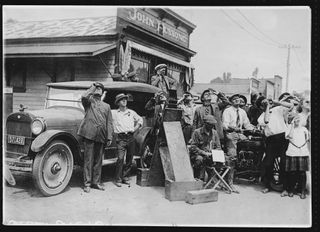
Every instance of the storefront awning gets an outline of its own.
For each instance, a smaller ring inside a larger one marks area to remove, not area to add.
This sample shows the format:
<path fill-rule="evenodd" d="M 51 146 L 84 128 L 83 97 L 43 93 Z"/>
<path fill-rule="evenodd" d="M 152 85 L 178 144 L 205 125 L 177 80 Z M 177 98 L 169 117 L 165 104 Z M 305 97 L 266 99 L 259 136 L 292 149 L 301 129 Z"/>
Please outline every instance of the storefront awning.
<path fill-rule="evenodd" d="M 47 44 L 35 45 L 36 44 L 28 45 L 10 45 L 4 46 L 4 54 L 6 58 L 17 58 L 40 57 L 77 57 L 90 56 L 94 56 L 99 54 L 110 50 L 116 47 L 116 42 L 109 42 L 111 43 L 87 44 L 51 44 L 45 45 Z"/>
<path fill-rule="evenodd" d="M 191 68 L 193 69 L 194 67 L 193 65 L 187 62 L 176 58 L 164 53 L 151 48 L 145 46 L 132 41 L 130 41 L 132 48 L 139 50 L 139 51 L 147 53 L 152 55 L 157 56 L 163 59 L 165 59 L 169 61 L 186 67 Z"/>

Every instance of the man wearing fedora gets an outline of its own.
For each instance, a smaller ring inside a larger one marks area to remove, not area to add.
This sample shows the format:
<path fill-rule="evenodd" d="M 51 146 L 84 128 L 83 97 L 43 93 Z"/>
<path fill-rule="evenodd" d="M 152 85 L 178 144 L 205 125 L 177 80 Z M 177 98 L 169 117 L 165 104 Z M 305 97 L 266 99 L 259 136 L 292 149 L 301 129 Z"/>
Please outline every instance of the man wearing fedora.
<path fill-rule="evenodd" d="M 224 138 L 221 116 L 222 115 L 222 111 L 226 106 L 230 104 L 228 100 L 224 94 L 216 91 L 212 89 L 206 89 L 201 95 L 200 100 L 201 98 L 202 104 L 202 105 L 196 108 L 194 115 L 193 124 L 193 130 L 194 130 L 203 126 L 204 122 L 203 120 L 205 115 L 213 115 L 215 118 L 217 122 L 216 121 L 215 129 L 218 133 L 220 140 L 223 140 Z M 212 103 L 211 101 L 212 99 L 211 94 L 215 94 L 220 102 L 216 102 Z"/>
<path fill-rule="evenodd" d="M 104 190 L 104 187 L 100 184 L 104 144 L 111 145 L 113 131 L 111 110 L 109 105 L 101 100 L 104 87 L 102 83 L 96 82 L 91 85 L 91 87 L 82 95 L 81 100 L 85 111 L 85 115 L 79 127 L 78 135 L 82 137 L 84 142 L 84 192 L 90 192 L 90 187 L 100 190 Z M 104 91 L 103 98 L 106 96 Z"/>
<path fill-rule="evenodd" d="M 200 179 L 204 182 L 206 167 L 207 167 L 213 164 L 211 151 L 214 149 L 221 149 L 220 140 L 218 134 L 216 130 L 214 130 L 214 125 L 216 124 L 216 120 L 214 116 L 210 115 L 205 115 L 203 120 L 205 124 L 200 128 L 196 129 L 193 133 L 190 143 L 191 143 L 190 150 L 190 158 L 194 171 L 194 177 Z"/>
<path fill-rule="evenodd" d="M 135 145 L 134 134 L 143 124 L 143 119 L 133 110 L 127 108 L 128 95 L 121 93 L 116 96 L 115 101 L 115 105 L 117 105 L 119 109 L 112 110 L 112 114 L 114 131 L 116 139 L 118 156 L 117 158 L 116 167 L 115 181 L 114 183 L 117 187 L 121 187 L 121 183 L 129 185 L 129 179 L 127 176 L 131 170 L 134 152 L 135 152 Z M 124 157 L 126 157 L 125 160 L 125 165 L 124 162 Z"/>
<path fill-rule="evenodd" d="M 246 113 L 240 106 L 241 101 L 240 100 L 240 94 L 235 94 L 229 98 L 232 105 L 224 110 L 222 117 L 223 127 L 225 132 L 226 148 L 227 152 L 226 156 L 227 164 L 231 167 L 229 176 L 227 181 L 230 186 L 234 191 L 234 192 L 238 192 L 233 185 L 234 170 L 235 164 L 237 157 L 237 142 L 248 138 L 244 135 L 242 133 L 243 128 L 248 129 L 254 129 L 254 126 L 250 122 Z"/>
<path fill-rule="evenodd" d="M 177 102 L 178 106 L 178 108 L 182 109 L 182 113 L 181 124 L 184 137 L 186 145 L 187 144 L 188 144 L 191 138 L 193 127 L 193 121 L 195 110 L 195 106 L 193 102 L 193 97 L 191 93 L 189 92 L 184 92 L 186 93 L 182 95 L 184 96 Z"/>
<path fill-rule="evenodd" d="M 177 86 L 177 82 L 176 80 L 165 75 L 167 69 L 167 65 L 165 64 L 160 64 L 155 67 L 156 75 L 152 76 L 151 79 L 151 85 L 155 86 L 159 88 L 163 91 L 169 94 L 169 90 L 174 89 L 172 90 L 176 90 Z"/>

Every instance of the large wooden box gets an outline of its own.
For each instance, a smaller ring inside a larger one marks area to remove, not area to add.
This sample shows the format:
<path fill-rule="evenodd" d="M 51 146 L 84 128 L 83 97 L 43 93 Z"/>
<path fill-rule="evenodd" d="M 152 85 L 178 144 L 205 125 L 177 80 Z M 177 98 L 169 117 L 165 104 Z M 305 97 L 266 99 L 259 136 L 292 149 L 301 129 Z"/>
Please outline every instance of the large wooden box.
<path fill-rule="evenodd" d="M 193 180 L 195 181 L 179 181 L 165 180 L 165 198 L 171 201 L 185 201 L 186 197 L 188 191 L 195 190 L 200 190 L 203 186 L 203 182 L 199 180 L 199 181 Z"/>
<path fill-rule="evenodd" d="M 190 204 L 195 204 L 209 202 L 214 202 L 218 200 L 218 192 L 214 190 L 210 189 L 201 189 L 203 190 L 192 191 L 188 191 L 186 196 L 186 200 L 185 201 Z"/>
<path fill-rule="evenodd" d="M 148 179 L 149 173 L 149 169 L 145 168 L 138 168 L 137 171 L 136 184 L 143 187 L 146 186 L 148 186 Z"/>

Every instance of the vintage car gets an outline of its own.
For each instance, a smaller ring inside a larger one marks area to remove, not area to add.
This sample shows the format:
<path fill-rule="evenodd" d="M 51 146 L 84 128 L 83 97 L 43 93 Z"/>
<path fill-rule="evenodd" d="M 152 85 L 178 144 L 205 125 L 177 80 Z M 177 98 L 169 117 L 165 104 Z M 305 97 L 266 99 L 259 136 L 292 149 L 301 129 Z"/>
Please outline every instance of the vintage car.
<path fill-rule="evenodd" d="M 93 82 L 89 81 L 75 81 L 69 82 L 51 83 L 47 84 L 47 92 L 45 100 L 45 106 L 43 110 L 28 111 L 24 111 L 24 107 L 18 112 L 11 113 L 7 118 L 6 127 L 5 161 L 11 171 L 18 172 L 27 172 L 31 173 L 35 184 L 42 194 L 46 196 L 56 195 L 62 192 L 68 184 L 72 174 L 74 165 L 83 165 L 83 152 L 84 148 L 81 139 L 77 134 L 78 128 L 85 112 L 81 102 L 81 95 L 90 87 Z M 111 109 L 117 108 L 114 104 L 115 96 L 120 93 L 125 93 L 129 95 L 128 103 L 128 107 L 134 110 L 144 118 L 144 125 L 134 135 L 136 142 L 136 150 L 135 157 L 145 156 L 150 150 L 147 143 L 147 139 L 152 128 L 146 119 L 146 113 L 143 107 L 152 96 L 161 89 L 144 83 L 126 82 L 102 82 L 107 93 L 104 101 L 111 105 Z M 115 141 L 113 140 L 112 145 L 105 148 L 103 165 L 114 163 L 116 160 L 116 150 Z"/>

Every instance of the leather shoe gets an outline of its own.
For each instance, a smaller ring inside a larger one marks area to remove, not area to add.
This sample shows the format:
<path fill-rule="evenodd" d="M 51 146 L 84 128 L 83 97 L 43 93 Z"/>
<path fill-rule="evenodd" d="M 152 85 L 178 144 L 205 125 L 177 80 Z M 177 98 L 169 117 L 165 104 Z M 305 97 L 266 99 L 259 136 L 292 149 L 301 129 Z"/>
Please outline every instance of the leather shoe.
<path fill-rule="evenodd" d="M 300 198 L 302 199 L 306 199 L 306 194 L 305 193 L 301 193 Z"/>
<path fill-rule="evenodd" d="M 285 189 L 281 194 L 280 196 L 283 197 L 288 196 L 288 193 Z"/>
<path fill-rule="evenodd" d="M 123 179 L 122 182 L 123 184 L 130 185 L 130 182 L 127 181 L 129 180 Z"/>
<path fill-rule="evenodd" d="M 116 187 L 121 187 L 121 185 L 122 187 L 121 182 L 117 181 L 112 182 L 114 183 L 114 185 L 118 186 Z"/>
<path fill-rule="evenodd" d="M 85 191 L 83 192 L 89 193 L 90 191 L 90 187 L 89 186 L 85 186 L 83 190 Z"/>
<path fill-rule="evenodd" d="M 99 184 L 93 184 L 91 187 L 98 190 L 104 191 L 105 190 L 104 186 L 103 186 Z"/>

